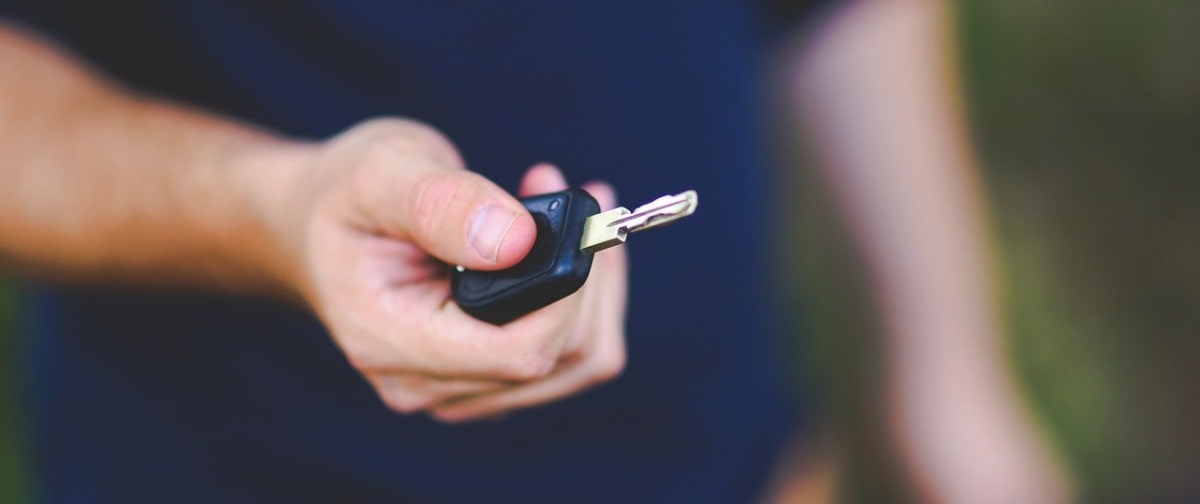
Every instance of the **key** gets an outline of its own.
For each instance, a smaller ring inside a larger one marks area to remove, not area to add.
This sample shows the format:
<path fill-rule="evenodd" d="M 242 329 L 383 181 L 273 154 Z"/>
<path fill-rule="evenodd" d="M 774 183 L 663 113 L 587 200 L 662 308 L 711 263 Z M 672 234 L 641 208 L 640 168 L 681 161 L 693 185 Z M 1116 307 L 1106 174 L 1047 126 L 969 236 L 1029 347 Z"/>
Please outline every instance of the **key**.
<path fill-rule="evenodd" d="M 661 197 L 637 208 L 631 212 L 622 206 L 594 215 L 586 220 L 580 246 L 582 250 L 595 252 L 624 243 L 628 233 L 636 232 L 654 228 L 670 223 L 694 213 L 698 203 L 698 197 L 695 191 L 690 190 L 680 194 Z"/>
<path fill-rule="evenodd" d="M 661 197 L 631 211 L 621 206 L 601 213 L 598 203 L 585 190 L 573 188 L 560 192 L 530 197 L 521 200 L 534 218 L 537 228 L 537 237 L 531 251 L 521 263 L 509 269 L 498 271 L 468 270 L 460 266 L 451 270 L 451 288 L 456 303 L 467 313 L 481 320 L 498 325 L 504 324 L 561 299 L 577 291 L 587 279 L 594 253 L 624 243 L 629 234 L 663 226 L 695 213 L 698 202 L 697 193 L 691 190 L 675 195 Z"/>

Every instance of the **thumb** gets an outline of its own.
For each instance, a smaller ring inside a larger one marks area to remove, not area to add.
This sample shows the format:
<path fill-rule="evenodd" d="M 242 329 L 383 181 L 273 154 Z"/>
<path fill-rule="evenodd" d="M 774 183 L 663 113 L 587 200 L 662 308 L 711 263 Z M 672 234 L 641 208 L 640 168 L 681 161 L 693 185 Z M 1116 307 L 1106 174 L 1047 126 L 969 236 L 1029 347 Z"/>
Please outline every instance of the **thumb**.
<path fill-rule="evenodd" d="M 412 241 L 428 253 L 445 262 L 472 269 L 489 270 L 508 268 L 520 262 L 530 250 L 536 238 L 536 228 L 533 218 L 515 198 L 482 176 L 469 171 L 434 167 L 418 168 L 411 165 L 393 186 L 395 191 L 390 196 L 391 203 L 375 207 L 388 209 L 381 223 L 390 231 Z"/>

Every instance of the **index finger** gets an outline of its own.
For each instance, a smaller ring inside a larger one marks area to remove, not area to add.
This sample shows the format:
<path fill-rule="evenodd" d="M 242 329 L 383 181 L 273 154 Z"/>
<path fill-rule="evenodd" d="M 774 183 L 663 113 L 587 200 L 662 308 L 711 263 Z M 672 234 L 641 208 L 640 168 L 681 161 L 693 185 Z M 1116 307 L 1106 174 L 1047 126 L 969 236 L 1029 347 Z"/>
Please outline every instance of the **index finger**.
<path fill-rule="evenodd" d="M 440 305 L 427 307 L 428 316 L 419 327 L 421 355 L 415 359 L 424 372 L 443 377 L 519 381 L 527 381 L 545 376 L 553 367 L 562 349 L 567 332 L 578 313 L 578 294 L 574 294 L 558 302 L 527 315 L 504 326 L 497 326 L 473 318 L 454 303 L 430 300 Z"/>

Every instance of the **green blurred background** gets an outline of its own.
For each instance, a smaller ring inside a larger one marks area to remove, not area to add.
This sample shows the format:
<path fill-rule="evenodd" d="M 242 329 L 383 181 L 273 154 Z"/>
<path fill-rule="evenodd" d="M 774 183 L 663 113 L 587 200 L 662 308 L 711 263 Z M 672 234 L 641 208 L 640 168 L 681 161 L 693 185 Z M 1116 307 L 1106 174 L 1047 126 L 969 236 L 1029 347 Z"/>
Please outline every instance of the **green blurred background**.
<path fill-rule="evenodd" d="M 1193 0 L 965 0 L 958 9 L 969 108 L 994 212 L 1013 362 L 1037 418 L 1074 473 L 1086 502 L 1200 501 L 1200 402 L 1195 399 L 1200 355 L 1200 175 L 1200 3 Z M 796 272 L 806 289 L 797 295 L 812 308 L 806 324 L 816 331 L 804 350 L 828 402 L 836 432 L 848 447 L 842 486 L 849 501 L 892 502 L 911 496 L 883 439 L 876 397 L 879 385 L 874 329 L 845 239 L 816 181 L 808 180 L 801 200 Z M 16 303 L 11 286 L 0 285 L 0 364 L 6 373 L 0 383 L 0 501 L 18 501 L 29 495 L 16 403 L 19 380 Z"/>
<path fill-rule="evenodd" d="M 1013 365 L 1042 427 L 1075 475 L 1083 502 L 1200 502 L 1200 403 L 1196 396 L 1200 358 L 1200 3 L 1193 0 L 966 0 L 959 3 L 959 31 L 968 106 L 993 211 Z M 892 502 L 912 495 L 897 476 L 897 464 L 884 443 L 877 397 L 879 389 L 876 325 L 866 306 L 862 279 L 854 271 L 853 255 L 817 180 L 807 174 L 797 251 L 803 298 L 814 308 L 810 324 L 817 330 L 808 352 L 830 404 L 838 434 L 848 441 L 847 474 L 842 486 L 849 501 Z"/>

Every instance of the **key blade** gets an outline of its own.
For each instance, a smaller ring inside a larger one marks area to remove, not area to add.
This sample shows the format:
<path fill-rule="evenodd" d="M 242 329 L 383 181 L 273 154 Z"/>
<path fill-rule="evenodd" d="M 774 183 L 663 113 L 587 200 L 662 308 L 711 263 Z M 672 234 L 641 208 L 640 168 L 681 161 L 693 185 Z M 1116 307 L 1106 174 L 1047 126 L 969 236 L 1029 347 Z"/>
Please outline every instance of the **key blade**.
<path fill-rule="evenodd" d="M 580 246 L 581 251 L 596 252 L 624 243 L 628 234 L 625 228 L 613 225 L 614 222 L 625 216 L 631 214 L 629 210 L 623 207 L 617 207 L 592 216 L 585 220 Z"/>
<path fill-rule="evenodd" d="M 666 225 L 693 214 L 698 206 L 698 195 L 693 189 L 676 195 L 664 196 L 638 207 L 629 214 L 613 221 L 610 225 L 624 229 L 628 233 L 637 232 Z"/>
<path fill-rule="evenodd" d="M 623 207 L 619 207 L 596 214 L 586 219 L 579 249 L 590 252 L 596 252 L 625 243 L 628 234 L 664 225 L 686 217 L 695 212 L 699 200 L 695 191 L 690 190 L 683 193 L 659 198 L 637 208 L 632 212 Z"/>

